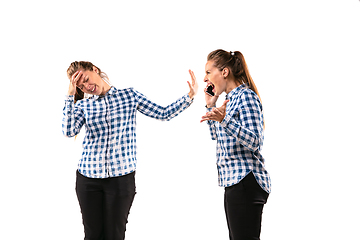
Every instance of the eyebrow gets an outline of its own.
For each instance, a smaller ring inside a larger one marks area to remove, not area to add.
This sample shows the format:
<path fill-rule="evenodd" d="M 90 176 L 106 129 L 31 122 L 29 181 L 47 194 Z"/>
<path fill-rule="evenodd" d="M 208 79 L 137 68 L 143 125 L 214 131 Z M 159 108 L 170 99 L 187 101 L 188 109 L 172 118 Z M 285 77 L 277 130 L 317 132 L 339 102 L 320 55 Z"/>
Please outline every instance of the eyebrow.
<path fill-rule="evenodd" d="M 77 83 L 80 83 L 82 80 L 82 83 L 85 79 L 85 77 L 83 74 L 82 76 L 78 81 Z M 84 88 L 83 87 L 83 83 L 79 84 L 77 87 L 80 89 Z"/>

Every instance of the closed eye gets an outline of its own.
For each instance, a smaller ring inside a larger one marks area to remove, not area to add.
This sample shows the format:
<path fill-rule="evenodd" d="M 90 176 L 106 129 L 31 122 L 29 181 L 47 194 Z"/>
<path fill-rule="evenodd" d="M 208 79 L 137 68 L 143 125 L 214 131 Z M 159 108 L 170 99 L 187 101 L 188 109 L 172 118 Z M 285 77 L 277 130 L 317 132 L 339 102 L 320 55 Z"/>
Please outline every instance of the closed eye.
<path fill-rule="evenodd" d="M 85 78 L 84 77 L 83 83 L 86 83 L 88 81 L 89 77 Z M 83 84 L 82 84 L 77 87 L 81 90 L 83 90 Z M 80 80 L 79 79 L 79 81 L 80 81 Z"/>

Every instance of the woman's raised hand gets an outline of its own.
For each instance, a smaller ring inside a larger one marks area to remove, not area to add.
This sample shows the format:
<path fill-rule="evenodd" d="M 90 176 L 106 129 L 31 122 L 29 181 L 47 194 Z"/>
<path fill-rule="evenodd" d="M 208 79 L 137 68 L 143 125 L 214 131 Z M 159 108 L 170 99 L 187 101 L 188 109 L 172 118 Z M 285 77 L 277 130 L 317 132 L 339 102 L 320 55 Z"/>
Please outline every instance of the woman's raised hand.
<path fill-rule="evenodd" d="M 188 80 L 187 82 L 189 86 L 190 89 L 189 96 L 191 100 L 197 93 L 198 89 L 198 84 L 196 80 L 196 78 L 193 71 L 191 70 L 189 70 L 189 71 L 191 78 L 192 82 L 190 83 Z"/>
<path fill-rule="evenodd" d="M 76 91 L 76 85 L 77 81 L 81 78 L 82 74 L 82 72 L 81 71 L 77 71 L 72 75 L 69 86 L 68 95 L 75 95 Z"/>
<path fill-rule="evenodd" d="M 219 97 L 218 95 L 211 96 L 211 95 L 206 92 L 207 89 L 205 88 L 204 90 L 205 94 L 205 98 L 206 106 L 209 108 L 211 108 L 215 106 L 216 102 Z"/>
<path fill-rule="evenodd" d="M 203 116 L 200 122 L 206 121 L 208 120 L 212 120 L 220 122 L 223 120 L 226 114 L 226 105 L 229 101 L 230 100 L 225 100 L 222 106 L 218 108 L 214 108 L 210 111 L 206 113 L 207 114 Z"/>

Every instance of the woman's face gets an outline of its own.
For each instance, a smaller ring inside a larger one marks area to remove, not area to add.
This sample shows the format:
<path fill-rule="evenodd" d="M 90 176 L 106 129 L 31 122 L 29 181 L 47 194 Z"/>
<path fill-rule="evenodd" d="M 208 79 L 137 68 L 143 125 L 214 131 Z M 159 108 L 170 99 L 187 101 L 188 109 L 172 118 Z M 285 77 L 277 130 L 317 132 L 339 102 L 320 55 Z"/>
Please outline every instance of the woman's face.
<path fill-rule="evenodd" d="M 86 71 L 82 70 L 81 69 L 79 74 L 82 74 L 76 85 L 79 89 L 85 93 L 93 95 L 104 95 L 110 88 L 110 86 L 106 83 L 103 80 L 97 72 L 98 70 L 94 67 L 93 71 L 86 70 Z"/>
<path fill-rule="evenodd" d="M 212 64 L 215 63 L 211 60 L 206 63 L 205 70 L 206 74 L 204 80 L 207 84 L 207 86 L 212 85 L 213 85 L 213 92 L 214 92 L 216 96 L 218 96 L 223 92 L 225 91 L 226 87 L 226 81 L 225 81 L 223 73 L 216 67 Z"/>

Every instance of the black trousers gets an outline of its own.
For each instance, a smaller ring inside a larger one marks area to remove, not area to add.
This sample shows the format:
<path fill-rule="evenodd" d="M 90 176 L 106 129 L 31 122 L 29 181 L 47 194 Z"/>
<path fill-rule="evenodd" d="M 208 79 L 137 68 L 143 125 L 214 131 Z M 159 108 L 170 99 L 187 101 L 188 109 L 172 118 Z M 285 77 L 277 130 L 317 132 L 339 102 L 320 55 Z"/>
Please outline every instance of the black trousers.
<path fill-rule="evenodd" d="M 135 183 L 135 172 L 124 176 L 102 179 L 96 179 L 88 178 L 82 175 L 77 170 L 76 187 L 76 191 L 82 215 L 85 235 L 85 240 L 123 240 L 125 236 L 126 225 L 129 212 L 136 192 Z"/>
<path fill-rule="evenodd" d="M 260 238 L 262 214 L 264 205 L 267 201 L 269 194 L 260 187 L 252 173 L 250 173 L 244 178 L 238 184 L 225 188 L 224 198 L 224 202 L 230 240 L 259 240 Z"/>

